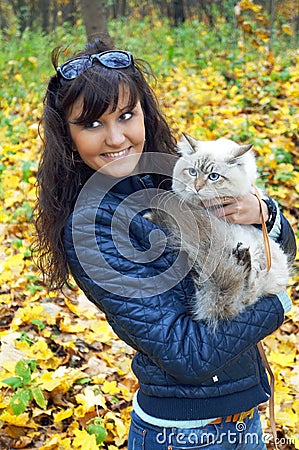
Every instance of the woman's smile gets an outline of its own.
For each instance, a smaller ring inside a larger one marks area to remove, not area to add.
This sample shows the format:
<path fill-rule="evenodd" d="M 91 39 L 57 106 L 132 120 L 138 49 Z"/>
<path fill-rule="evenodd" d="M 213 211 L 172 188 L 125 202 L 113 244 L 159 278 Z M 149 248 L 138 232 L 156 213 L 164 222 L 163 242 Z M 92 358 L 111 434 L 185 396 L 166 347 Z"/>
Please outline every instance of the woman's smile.
<path fill-rule="evenodd" d="M 114 160 L 120 158 L 121 158 L 128 155 L 129 154 L 132 147 L 129 147 L 125 149 L 118 152 L 105 153 L 100 156 L 102 156 L 108 159 Z"/>
<path fill-rule="evenodd" d="M 88 125 L 77 124 L 75 120 L 79 117 L 82 110 L 82 100 L 80 99 L 74 103 L 68 118 L 71 136 L 73 141 L 74 151 L 78 151 L 83 161 L 90 167 L 96 170 L 101 170 L 104 174 L 118 178 L 128 176 L 133 172 L 137 165 L 143 150 L 145 138 L 144 116 L 140 101 L 138 101 L 131 111 L 127 105 L 129 104 L 129 94 L 124 87 L 120 87 L 119 94 L 119 100 L 116 109 L 112 111 L 110 108 L 100 117 L 92 123 Z"/>

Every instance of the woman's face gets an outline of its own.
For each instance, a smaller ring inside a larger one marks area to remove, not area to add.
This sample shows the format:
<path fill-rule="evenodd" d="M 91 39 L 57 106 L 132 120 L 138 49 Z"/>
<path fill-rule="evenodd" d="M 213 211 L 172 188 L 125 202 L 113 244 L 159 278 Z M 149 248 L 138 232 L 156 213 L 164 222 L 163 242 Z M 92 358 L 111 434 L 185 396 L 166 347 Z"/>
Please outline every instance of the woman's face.
<path fill-rule="evenodd" d="M 83 161 L 90 167 L 96 170 L 100 169 L 105 174 L 116 178 L 123 177 L 130 175 L 136 167 L 140 158 L 144 146 L 145 136 L 144 115 L 139 100 L 133 110 L 129 110 L 128 106 L 129 102 L 129 92 L 124 88 L 120 88 L 119 95 L 119 100 L 115 111 L 111 113 L 111 108 L 108 108 L 105 113 L 94 122 L 87 126 L 73 123 L 79 117 L 82 110 L 82 99 L 78 99 L 74 104 L 68 117 L 71 135 L 74 147 L 74 151 L 78 151 Z"/>

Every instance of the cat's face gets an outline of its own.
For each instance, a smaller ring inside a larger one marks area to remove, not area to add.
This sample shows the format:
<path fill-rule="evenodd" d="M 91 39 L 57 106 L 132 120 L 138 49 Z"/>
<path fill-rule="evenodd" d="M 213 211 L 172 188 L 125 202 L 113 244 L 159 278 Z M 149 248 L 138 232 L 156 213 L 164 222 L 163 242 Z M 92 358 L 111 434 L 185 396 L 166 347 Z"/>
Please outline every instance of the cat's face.
<path fill-rule="evenodd" d="M 256 178 L 256 165 L 254 156 L 251 150 L 252 145 L 240 145 L 230 140 L 222 138 L 214 141 L 198 141 L 188 136 L 184 136 L 178 145 L 178 150 L 182 155 L 178 160 L 174 168 L 173 177 L 173 190 L 185 200 L 193 203 L 198 201 L 211 199 L 217 197 L 246 195 L 249 191 Z"/>

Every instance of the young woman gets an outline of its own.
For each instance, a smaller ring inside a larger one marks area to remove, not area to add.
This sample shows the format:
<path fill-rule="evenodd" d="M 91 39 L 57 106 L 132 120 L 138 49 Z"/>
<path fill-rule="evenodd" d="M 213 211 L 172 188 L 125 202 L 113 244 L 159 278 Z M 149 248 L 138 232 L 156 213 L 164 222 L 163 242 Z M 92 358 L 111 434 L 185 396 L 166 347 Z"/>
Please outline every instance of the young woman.
<path fill-rule="evenodd" d="M 140 385 L 134 401 L 128 448 L 149 450 L 198 448 L 247 449 L 250 437 L 250 449 L 265 449 L 257 406 L 269 398 L 270 390 L 267 377 L 255 344 L 279 327 L 291 303 L 286 294 L 264 297 L 234 320 L 221 322 L 213 334 L 204 322 L 193 321 L 188 308 L 195 290 L 183 254 L 179 259 L 163 240 L 163 231 L 143 216 L 156 189 L 171 189 L 169 180 L 174 159 L 175 141 L 158 107 L 155 97 L 146 80 L 142 69 L 129 52 L 108 49 L 101 41 L 95 41 L 74 58 L 58 67 L 57 54 L 52 59 L 57 72 L 50 80 L 44 102 L 44 149 L 38 174 L 39 192 L 35 221 L 39 239 L 40 266 L 51 288 L 61 288 L 67 281 L 70 272 L 87 297 L 102 310 L 117 335 L 137 351 L 131 365 Z M 270 233 L 290 255 L 294 256 L 295 248 L 294 236 L 289 224 L 269 198 L 263 205 Z M 225 219 L 240 223 L 260 223 L 259 205 L 255 196 L 251 195 L 233 200 L 223 208 Z"/>

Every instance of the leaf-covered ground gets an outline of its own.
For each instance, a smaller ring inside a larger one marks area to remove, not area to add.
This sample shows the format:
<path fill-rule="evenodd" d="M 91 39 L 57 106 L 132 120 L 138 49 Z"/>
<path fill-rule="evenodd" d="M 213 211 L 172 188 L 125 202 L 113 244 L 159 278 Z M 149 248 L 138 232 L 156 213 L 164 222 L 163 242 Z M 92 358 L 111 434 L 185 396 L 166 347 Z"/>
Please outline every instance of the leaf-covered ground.
<path fill-rule="evenodd" d="M 44 288 L 34 265 L 30 251 L 33 231 L 30 215 L 35 199 L 35 178 L 41 145 L 37 132 L 41 109 L 41 97 L 39 80 L 26 82 L 23 73 L 17 70 L 17 61 L 8 62 L 7 69 L 19 93 L 22 89 L 27 95 L 14 97 L 13 90 L 1 99 L 0 162 L 1 183 L 0 188 L 0 229 L 0 341 L 0 449 L 19 448 L 50 450 L 94 450 L 99 448 L 96 439 L 97 433 L 86 431 L 96 417 L 103 418 L 101 424 L 108 434 L 103 447 L 109 450 L 125 448 L 132 397 L 138 385 L 129 367 L 133 351 L 114 335 L 101 313 L 88 302 L 80 291 L 49 295 Z M 230 61 L 224 51 L 209 56 L 219 64 L 202 64 L 199 55 L 193 64 L 186 63 L 182 57 L 172 60 L 168 70 L 158 72 L 156 91 L 169 121 L 178 135 L 183 131 L 202 139 L 213 139 L 224 136 L 243 142 L 252 142 L 259 159 L 260 183 L 279 202 L 284 213 L 289 219 L 298 237 L 299 197 L 299 56 L 295 52 L 290 64 L 286 65 L 265 55 L 253 61 L 242 58 Z M 275 410 L 281 449 L 299 449 L 299 418 L 298 327 L 299 310 L 298 259 L 288 291 L 294 303 L 293 309 L 280 329 L 265 340 L 265 347 L 276 379 Z M 28 72 L 38 70 L 39 60 L 34 55 L 22 61 Z M 262 406 L 264 429 L 269 431 L 268 408 Z M 163 67 L 162 56 L 157 57 Z M 23 366 L 16 364 L 25 359 Z M 29 366 L 33 359 L 37 364 Z"/>

